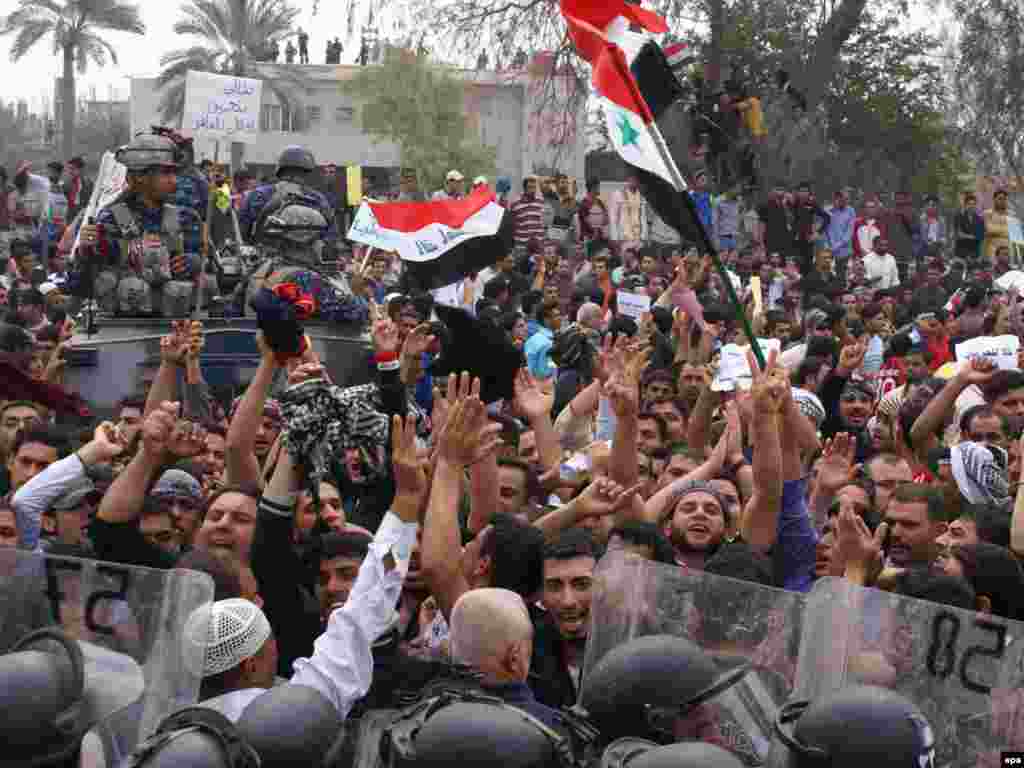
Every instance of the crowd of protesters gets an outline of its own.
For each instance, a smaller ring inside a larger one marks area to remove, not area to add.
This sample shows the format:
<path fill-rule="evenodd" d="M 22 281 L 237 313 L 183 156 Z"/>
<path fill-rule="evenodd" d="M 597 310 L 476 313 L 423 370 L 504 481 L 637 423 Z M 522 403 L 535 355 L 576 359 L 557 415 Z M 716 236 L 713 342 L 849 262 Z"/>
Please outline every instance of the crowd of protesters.
<path fill-rule="evenodd" d="M 202 379 L 203 323 L 177 320 L 161 342 L 160 367 L 150 388 L 124 400 L 110 421 L 87 425 L 86 408 L 62 389 L 62 350 L 73 331 L 57 300 L 65 268 L 59 251 L 47 251 L 46 280 L 29 278 L 39 254 L 17 231 L 33 219 L 16 184 L 0 211 L 0 236 L 11 244 L 0 352 L 10 377 L 0 408 L 0 545 L 159 568 L 192 567 L 215 574 L 218 600 L 244 599 L 259 607 L 275 640 L 208 671 L 201 699 L 291 676 L 350 593 L 377 532 L 395 515 L 419 528 L 397 606 L 400 619 L 375 649 L 373 680 L 356 709 L 388 702 L 416 659 L 451 656 L 480 670 L 488 690 L 546 722 L 577 699 L 597 562 L 609 550 L 803 593 L 828 576 L 1007 618 L 1024 619 L 1024 494 L 1020 494 L 1024 374 L 1020 361 L 957 355 L 957 344 L 980 338 L 1024 335 L 1019 294 L 992 281 L 1011 272 L 1005 193 L 997 193 L 993 211 L 977 211 L 970 191 L 949 228 L 932 200 L 918 213 L 907 195 L 886 210 L 869 194 L 856 211 L 842 192 L 824 209 L 806 187 L 773 190 L 764 205 L 744 211 L 730 195 L 712 199 L 698 178 L 693 201 L 721 250 L 725 278 L 696 243 L 685 242 L 651 212 L 633 178 L 605 200 L 595 179 L 578 200 L 567 177 L 542 190 L 533 177 L 506 204 L 515 224 L 516 249 L 484 271 L 433 295 L 401 294 L 401 263 L 393 253 L 355 254 L 346 269 L 371 306 L 371 383 L 351 388 L 330 380 L 314 353 L 283 361 L 259 335 L 260 364 L 244 392 L 232 402 L 217 402 Z M 749 387 L 715 385 L 722 346 L 749 344 L 724 281 L 729 279 L 758 338 L 778 342 L 761 367 L 749 352 Z M 71 178 L 67 219 L 87 195 Z M 627 314 L 625 295 L 646 298 L 647 310 Z M 452 171 L 445 195 L 461 196 L 462 174 Z M 439 323 L 454 305 L 470 319 Z M 1005 743 L 1024 747 L 1024 732 L 1011 730 Z"/>

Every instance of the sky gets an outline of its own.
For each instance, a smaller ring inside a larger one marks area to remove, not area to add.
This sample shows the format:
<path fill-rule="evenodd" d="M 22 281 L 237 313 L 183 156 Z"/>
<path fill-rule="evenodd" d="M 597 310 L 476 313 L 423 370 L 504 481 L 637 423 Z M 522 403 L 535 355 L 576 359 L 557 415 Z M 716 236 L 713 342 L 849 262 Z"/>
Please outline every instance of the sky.
<path fill-rule="evenodd" d="M 160 69 L 160 57 L 169 50 L 183 46 L 170 29 L 179 16 L 179 3 L 165 0 L 138 0 L 148 32 L 145 36 L 110 34 L 108 39 L 117 50 L 119 63 L 117 67 L 109 63 L 102 70 L 91 65 L 86 75 L 78 79 L 80 96 L 90 97 L 93 87 L 99 100 L 128 98 L 130 77 L 156 75 Z M 45 103 L 52 104 L 54 80 L 61 72 L 61 62 L 44 39 L 34 50 L 14 65 L 10 60 L 10 37 L 0 37 L 0 98 L 4 103 L 26 99 L 32 111 L 39 112 Z M 297 21 L 310 35 L 309 51 L 311 64 L 323 63 L 327 39 L 339 36 L 345 46 L 341 63 L 352 63 L 358 52 L 358 39 L 361 22 L 368 10 L 368 0 L 352 0 L 358 8 L 353 40 L 346 42 L 346 26 L 345 3 L 335 0 L 319 0 L 317 13 L 313 16 L 314 0 L 292 0 L 301 11 Z M 16 0 L 0 0 L 0 13 L 14 6 Z"/>
<path fill-rule="evenodd" d="M 185 41 L 176 37 L 170 29 L 179 16 L 180 3 L 163 0 L 137 0 L 141 6 L 143 18 L 149 32 L 144 36 L 111 33 L 108 38 L 118 51 L 119 65 L 109 64 L 101 69 L 91 65 L 87 73 L 78 79 L 80 98 L 110 99 L 128 99 L 130 76 L 153 76 L 160 71 L 160 57 L 169 50 L 184 46 Z M 296 23 L 310 34 L 309 50 L 312 64 L 323 63 L 327 39 L 339 36 L 345 46 L 341 63 L 352 63 L 358 53 L 360 31 L 368 16 L 371 0 L 292 0 L 301 11 Z M 54 78 L 60 75 L 61 60 L 53 55 L 45 40 L 17 64 L 10 63 L 10 37 L 0 37 L 0 100 L 6 103 L 23 99 L 28 101 L 31 112 L 47 111 L 53 99 Z M 416 19 L 407 9 L 416 0 L 391 0 L 384 5 L 391 7 L 375 20 L 382 32 L 408 33 L 415 30 Z M 935 8 L 928 14 L 916 3 L 912 3 L 907 27 L 918 27 L 934 16 Z M 352 36 L 347 38 L 347 7 L 350 2 L 356 8 Z M 16 0 L 0 0 L 0 12 L 13 7 Z"/>

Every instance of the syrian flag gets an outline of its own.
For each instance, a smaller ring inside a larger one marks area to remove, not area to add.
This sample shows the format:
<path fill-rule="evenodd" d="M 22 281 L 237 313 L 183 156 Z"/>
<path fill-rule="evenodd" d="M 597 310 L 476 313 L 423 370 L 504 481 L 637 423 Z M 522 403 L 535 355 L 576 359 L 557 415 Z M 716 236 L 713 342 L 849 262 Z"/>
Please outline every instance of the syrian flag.
<path fill-rule="evenodd" d="M 569 33 L 580 55 L 591 63 L 593 83 L 601 98 L 610 139 L 619 155 L 638 179 L 643 196 L 665 223 L 677 229 L 684 240 L 700 244 L 711 243 L 700 231 L 699 219 L 685 183 L 669 151 L 661 152 L 655 142 L 662 141 L 656 121 L 681 94 L 682 90 L 665 53 L 648 34 L 667 32 L 665 21 L 656 14 L 621 0 L 602 5 L 590 0 L 559 0 Z M 637 26 L 648 32 L 642 34 L 631 30 Z"/>
<path fill-rule="evenodd" d="M 347 238 L 382 250 L 397 252 L 404 263 L 405 271 L 420 290 L 429 290 L 449 285 L 502 259 L 512 248 L 512 221 L 505 208 L 499 205 L 492 190 L 484 186 L 462 199 L 419 202 L 388 202 L 364 201 L 358 210 Z"/>
<path fill-rule="evenodd" d="M 656 175 L 675 187 L 679 174 L 666 161 L 660 152 L 650 129 L 655 119 L 630 68 L 630 64 L 640 53 L 648 38 L 629 30 L 632 24 L 654 32 L 668 32 L 664 20 L 656 14 L 621 0 L 605 4 L 587 0 L 561 0 L 561 11 L 566 20 L 569 34 L 579 54 L 591 64 L 593 84 L 599 95 L 610 139 L 617 153 L 630 165 Z"/>

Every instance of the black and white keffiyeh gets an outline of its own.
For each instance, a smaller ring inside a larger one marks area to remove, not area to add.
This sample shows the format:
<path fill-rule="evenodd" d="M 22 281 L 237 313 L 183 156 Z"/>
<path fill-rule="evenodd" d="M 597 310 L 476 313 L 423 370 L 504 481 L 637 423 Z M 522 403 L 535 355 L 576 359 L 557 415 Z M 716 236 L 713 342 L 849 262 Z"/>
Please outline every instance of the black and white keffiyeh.
<path fill-rule="evenodd" d="M 951 448 L 951 467 L 961 494 L 971 504 L 987 504 L 1006 505 L 1010 502 L 1007 472 L 1008 458 L 1006 452 L 1001 448 L 973 442 L 963 442 Z"/>
<path fill-rule="evenodd" d="M 332 477 L 332 463 L 343 460 L 346 449 L 358 449 L 370 471 L 368 480 L 372 481 L 387 474 L 390 457 L 389 434 L 389 417 L 383 410 L 380 388 L 374 383 L 344 388 L 330 384 L 322 379 L 314 379 L 291 386 L 280 399 L 283 423 L 282 432 L 283 447 L 297 461 L 305 465 L 311 487 L 318 488 L 320 481 Z M 417 418 L 418 431 L 426 429 L 426 417 L 410 397 L 406 405 Z"/>

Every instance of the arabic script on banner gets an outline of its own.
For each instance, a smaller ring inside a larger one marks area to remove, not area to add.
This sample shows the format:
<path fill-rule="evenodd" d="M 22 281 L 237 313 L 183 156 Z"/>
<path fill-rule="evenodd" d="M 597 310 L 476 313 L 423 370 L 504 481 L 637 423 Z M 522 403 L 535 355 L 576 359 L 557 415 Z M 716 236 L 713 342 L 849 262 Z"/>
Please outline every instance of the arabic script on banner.
<path fill-rule="evenodd" d="M 253 141 L 259 132 L 260 111 L 262 84 L 260 80 L 189 71 L 186 77 L 186 90 L 183 129 L 191 135 L 217 139 L 221 138 L 236 142 Z"/>

